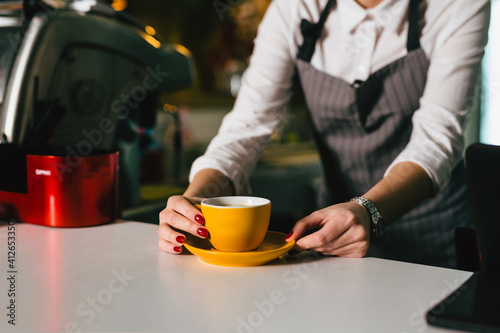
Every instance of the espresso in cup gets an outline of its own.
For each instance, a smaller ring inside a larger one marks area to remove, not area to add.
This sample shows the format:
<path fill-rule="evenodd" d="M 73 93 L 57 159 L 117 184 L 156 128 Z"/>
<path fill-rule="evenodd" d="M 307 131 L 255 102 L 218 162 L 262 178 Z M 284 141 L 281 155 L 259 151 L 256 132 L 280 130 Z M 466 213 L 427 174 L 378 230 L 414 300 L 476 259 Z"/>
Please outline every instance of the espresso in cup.
<path fill-rule="evenodd" d="M 228 196 L 205 199 L 201 203 L 201 210 L 205 219 L 205 225 L 209 233 L 209 239 L 213 247 L 220 251 L 236 252 L 249 251 L 256 249 L 262 242 L 266 234 L 269 224 L 271 209 L 271 204 L 270 200 L 264 198 L 245 196 Z"/>

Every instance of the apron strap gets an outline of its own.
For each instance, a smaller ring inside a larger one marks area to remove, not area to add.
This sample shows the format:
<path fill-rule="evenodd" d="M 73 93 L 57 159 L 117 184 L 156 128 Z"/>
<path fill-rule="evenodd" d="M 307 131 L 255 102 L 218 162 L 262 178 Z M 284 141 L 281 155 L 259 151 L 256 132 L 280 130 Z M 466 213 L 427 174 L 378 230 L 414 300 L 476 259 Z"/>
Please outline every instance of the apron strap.
<path fill-rule="evenodd" d="M 315 45 L 322 32 L 324 25 L 329 13 L 331 8 L 336 0 L 329 0 L 327 4 L 321 14 L 318 23 L 312 23 L 304 19 L 301 22 L 301 31 L 304 39 L 303 43 L 299 48 L 297 58 L 309 63 L 315 50 Z"/>
<path fill-rule="evenodd" d="M 419 8 L 420 0 L 411 0 L 409 7 L 409 26 L 408 30 L 407 49 L 408 53 L 419 48 L 420 48 L 420 38 L 418 25 L 419 15 Z"/>
<path fill-rule="evenodd" d="M 329 0 L 321 14 L 318 23 L 312 23 L 304 19 L 301 22 L 300 28 L 304 39 L 303 44 L 299 47 L 297 57 L 299 59 L 309 63 L 314 53 L 316 43 L 320 36 L 329 13 L 332 7 L 336 2 L 336 0 Z M 420 48 L 420 38 L 418 25 L 419 13 L 419 8 L 420 0 L 410 0 L 409 11 L 409 23 L 407 45 L 407 51 L 410 52 L 419 48 Z"/>

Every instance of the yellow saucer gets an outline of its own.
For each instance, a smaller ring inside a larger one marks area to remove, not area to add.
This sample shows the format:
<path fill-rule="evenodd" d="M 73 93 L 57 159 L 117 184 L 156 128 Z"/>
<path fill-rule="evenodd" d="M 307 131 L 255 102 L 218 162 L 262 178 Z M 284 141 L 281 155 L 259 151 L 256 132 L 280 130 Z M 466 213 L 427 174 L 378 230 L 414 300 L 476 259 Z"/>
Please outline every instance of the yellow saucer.
<path fill-rule="evenodd" d="M 285 242 L 286 235 L 282 233 L 272 231 L 268 231 L 262 243 L 256 250 L 245 252 L 227 252 L 219 251 L 213 248 L 208 239 L 202 239 L 189 235 L 187 241 L 184 245 L 191 253 L 197 256 L 203 261 L 211 264 L 223 266 L 238 267 L 258 266 L 282 256 L 287 252 L 295 245 L 295 241 Z"/>

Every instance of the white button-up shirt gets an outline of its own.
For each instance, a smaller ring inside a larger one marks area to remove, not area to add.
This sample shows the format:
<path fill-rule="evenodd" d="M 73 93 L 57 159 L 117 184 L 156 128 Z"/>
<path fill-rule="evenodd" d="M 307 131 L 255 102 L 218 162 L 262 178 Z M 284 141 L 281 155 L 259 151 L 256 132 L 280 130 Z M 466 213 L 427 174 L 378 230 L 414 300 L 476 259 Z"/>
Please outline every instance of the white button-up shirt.
<path fill-rule="evenodd" d="M 464 148 L 463 132 L 467 122 L 467 117 L 474 103 L 481 62 L 487 42 L 490 10 L 490 2 L 486 0 L 422 0 L 420 6 L 421 47 L 430 60 L 430 64 L 425 89 L 420 101 L 420 108 L 412 115 L 413 129 L 409 143 L 389 167 L 386 175 L 395 164 L 405 161 L 411 161 L 421 166 L 433 181 L 436 194 L 448 183 L 453 169 L 461 159 Z M 254 167 L 269 137 L 284 119 L 286 105 L 292 95 L 292 84 L 298 48 L 303 42 L 300 26 L 302 18 L 316 23 L 328 0 L 274 0 L 269 7 L 259 29 L 249 67 L 244 73 L 242 86 L 232 111 L 224 119 L 218 134 L 211 142 L 205 154 L 197 159 L 191 168 L 190 182 L 198 171 L 208 168 L 217 169 L 232 180 L 238 194 L 249 193 L 248 177 Z M 329 15 L 310 64 L 317 69 L 352 83 L 357 80 L 364 81 L 374 72 L 407 54 L 408 18 L 409 0 L 385 0 L 373 9 L 364 9 L 354 0 L 337 0 L 337 4 Z"/>

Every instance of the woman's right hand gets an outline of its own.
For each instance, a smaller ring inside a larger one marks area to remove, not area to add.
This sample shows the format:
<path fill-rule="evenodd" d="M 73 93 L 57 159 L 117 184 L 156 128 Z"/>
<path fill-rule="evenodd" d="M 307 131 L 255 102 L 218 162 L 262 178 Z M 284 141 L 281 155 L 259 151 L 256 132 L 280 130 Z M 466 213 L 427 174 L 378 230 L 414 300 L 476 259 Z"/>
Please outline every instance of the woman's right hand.
<path fill-rule="evenodd" d="M 180 230 L 201 238 L 206 238 L 208 234 L 207 229 L 203 226 L 205 221 L 203 215 L 194 205 L 201 198 L 187 198 L 181 195 L 173 196 L 168 199 L 166 208 L 159 213 L 159 227 L 158 231 L 159 237 L 159 247 L 165 251 L 174 254 L 178 254 L 182 252 L 182 245 L 186 242 L 186 237 Z"/>

